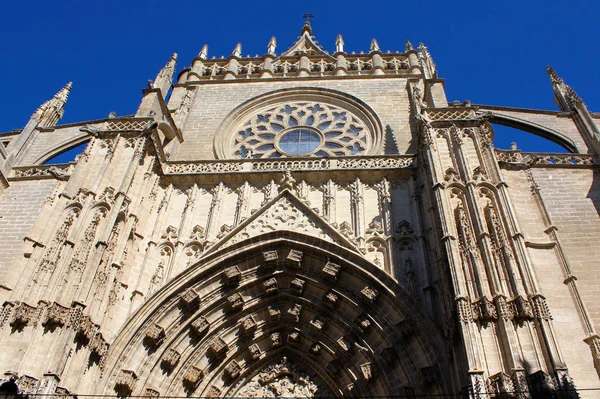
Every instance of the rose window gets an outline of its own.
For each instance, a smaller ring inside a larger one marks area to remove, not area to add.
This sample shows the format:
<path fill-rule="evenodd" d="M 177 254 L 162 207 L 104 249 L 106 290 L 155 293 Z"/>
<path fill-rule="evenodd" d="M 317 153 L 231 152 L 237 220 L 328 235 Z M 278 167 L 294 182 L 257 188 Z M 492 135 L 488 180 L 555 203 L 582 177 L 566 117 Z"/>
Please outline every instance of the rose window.
<path fill-rule="evenodd" d="M 282 104 L 266 109 L 240 125 L 234 134 L 233 153 L 242 158 L 272 158 L 302 156 L 328 157 L 333 156 L 364 155 L 370 146 L 371 135 L 366 126 L 351 112 L 329 104 L 301 102 Z"/>

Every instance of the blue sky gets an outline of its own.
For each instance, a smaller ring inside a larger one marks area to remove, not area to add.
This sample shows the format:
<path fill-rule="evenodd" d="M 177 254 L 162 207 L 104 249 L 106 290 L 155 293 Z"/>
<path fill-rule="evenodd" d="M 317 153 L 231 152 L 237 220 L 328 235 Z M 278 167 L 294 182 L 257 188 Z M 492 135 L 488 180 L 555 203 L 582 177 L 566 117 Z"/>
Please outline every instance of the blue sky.
<path fill-rule="evenodd" d="M 134 113 L 141 99 L 141 90 L 166 62 L 173 51 L 180 54 L 178 70 L 190 64 L 204 43 L 209 44 L 209 56 L 228 56 L 238 41 L 243 43 L 243 54 L 264 54 L 270 37 L 277 36 L 279 52 L 287 48 L 298 36 L 303 23 L 302 14 L 309 12 L 314 14 L 313 31 L 319 42 L 329 51 L 333 51 L 336 34 L 342 33 L 348 51 L 368 51 L 370 39 L 375 37 L 383 50 L 403 50 L 405 40 L 427 44 L 444 80 L 449 101 L 470 99 L 475 104 L 487 104 L 556 110 L 545 68 L 549 63 L 576 90 L 593 112 L 600 109 L 600 84 L 597 18 L 600 5 L 592 1 L 506 1 L 500 2 L 468 1 L 358 1 L 288 2 L 264 0 L 260 2 L 218 1 L 65 1 L 51 2 L 34 0 L 27 2 L 6 2 L 3 7 L 4 20 L 0 27 L 2 37 L 0 73 L 4 78 L 3 115 L 0 121 L 0 132 L 23 127 L 36 107 L 49 98 L 68 81 L 73 81 L 73 88 L 62 123 L 104 118 L 111 110 L 122 116 Z M 535 141 L 532 149 L 548 150 Z M 523 148 L 531 144 L 523 141 Z"/>

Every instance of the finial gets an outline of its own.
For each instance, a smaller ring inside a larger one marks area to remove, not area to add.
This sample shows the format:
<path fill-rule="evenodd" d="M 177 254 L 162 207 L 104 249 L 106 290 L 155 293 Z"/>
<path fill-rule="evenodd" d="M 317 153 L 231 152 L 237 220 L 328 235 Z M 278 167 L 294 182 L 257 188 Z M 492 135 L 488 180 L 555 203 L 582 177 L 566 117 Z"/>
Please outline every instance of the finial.
<path fill-rule="evenodd" d="M 204 44 L 198 56 L 198 57 L 202 59 L 206 59 L 208 54 L 208 45 L 206 44 Z"/>
<path fill-rule="evenodd" d="M 546 70 L 550 78 L 552 84 L 561 84 L 564 82 L 563 81 L 556 72 L 549 64 L 546 68 Z"/>
<path fill-rule="evenodd" d="M 54 126 L 62 117 L 64 113 L 64 106 L 66 103 L 72 87 L 72 82 L 69 82 L 49 100 L 45 102 L 36 110 L 32 116 L 32 118 L 37 118 L 40 122 L 40 126 Z"/>
<path fill-rule="evenodd" d="M 405 46 L 405 52 L 414 51 L 414 48 L 412 44 L 409 40 L 407 40 Z"/>
<path fill-rule="evenodd" d="M 344 42 L 343 38 L 341 34 L 338 34 L 336 40 L 336 52 L 344 52 Z"/>
<path fill-rule="evenodd" d="M 268 50 L 267 52 L 269 55 L 276 56 L 276 46 L 277 44 L 276 39 L 273 35 L 270 40 L 268 46 Z"/>
<path fill-rule="evenodd" d="M 380 50 L 377 40 L 374 37 L 371 41 L 370 48 L 370 52 L 379 52 Z"/>
<path fill-rule="evenodd" d="M 303 17 L 306 21 L 305 22 L 301 32 L 302 35 L 306 33 L 309 35 L 312 35 L 312 28 L 309 20 L 315 17 L 314 14 L 308 13 L 306 14 L 304 14 Z"/>
<path fill-rule="evenodd" d="M 242 53 L 242 47 L 241 43 L 237 43 L 232 53 L 232 56 L 237 57 L 241 57 Z"/>

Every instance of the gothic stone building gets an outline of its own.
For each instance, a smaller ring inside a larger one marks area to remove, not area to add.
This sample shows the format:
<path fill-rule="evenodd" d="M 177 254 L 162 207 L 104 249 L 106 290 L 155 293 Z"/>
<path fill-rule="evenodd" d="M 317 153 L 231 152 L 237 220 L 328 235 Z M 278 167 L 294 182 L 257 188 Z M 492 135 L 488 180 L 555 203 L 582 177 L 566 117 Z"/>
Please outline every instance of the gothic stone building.
<path fill-rule="evenodd" d="M 277 51 L 274 38 L 263 57 L 243 57 L 240 44 L 228 58 L 207 58 L 207 47 L 174 79 L 176 54 L 146 88 L 136 115 L 59 125 L 70 84 L 37 110 L 22 130 L 1 134 L 0 255 L 0 380 L 2 391 L 46 395 L 262 397 L 461 395 L 482 398 L 583 397 L 598 397 L 600 358 L 598 268 L 600 232 L 597 154 L 600 150 L 597 120 L 573 90 L 548 68 L 559 112 L 449 103 L 428 48 L 407 43 L 404 53 L 382 52 L 374 39 L 368 53 L 348 54 L 339 35 L 333 55 L 323 50 L 306 23 L 297 41 L 286 51 Z M 571 151 L 560 155 L 494 149 L 492 122 L 512 126 L 549 138 Z M 89 144 L 73 163 L 46 165 L 45 160 L 84 141 Z"/>

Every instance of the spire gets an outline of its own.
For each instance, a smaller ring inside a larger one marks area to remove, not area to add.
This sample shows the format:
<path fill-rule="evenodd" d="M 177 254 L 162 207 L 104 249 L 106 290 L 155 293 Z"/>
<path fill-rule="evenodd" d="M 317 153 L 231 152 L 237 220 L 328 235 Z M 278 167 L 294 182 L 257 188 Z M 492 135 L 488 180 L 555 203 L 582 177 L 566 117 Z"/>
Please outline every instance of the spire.
<path fill-rule="evenodd" d="M 276 46 L 277 44 L 276 39 L 273 35 L 270 40 L 268 45 L 268 49 L 267 53 L 272 56 L 276 56 Z"/>
<path fill-rule="evenodd" d="M 39 126 L 44 127 L 55 126 L 57 122 L 61 119 L 64 113 L 64 108 L 72 87 L 72 82 L 68 82 L 61 90 L 55 94 L 53 98 L 42 104 L 34 113 L 31 118 L 39 121 Z"/>
<path fill-rule="evenodd" d="M 232 56 L 237 57 L 239 57 L 238 58 L 242 56 L 242 47 L 241 43 L 237 43 L 232 53 Z"/>
<path fill-rule="evenodd" d="M 419 60 L 424 73 L 426 79 L 435 79 L 438 77 L 437 73 L 437 69 L 435 64 L 426 46 L 422 43 L 420 43 L 418 49 Z"/>
<path fill-rule="evenodd" d="M 172 83 L 173 76 L 175 71 L 177 60 L 177 53 L 173 53 L 173 54 L 165 66 L 161 70 L 158 74 L 153 84 L 153 87 L 161 90 L 163 97 L 165 97 Z"/>
<path fill-rule="evenodd" d="M 576 105 L 583 103 L 582 100 L 574 90 L 568 85 L 562 79 L 551 66 L 547 66 L 546 70 L 548 74 L 554 91 L 557 104 L 562 111 L 573 111 Z"/>
<path fill-rule="evenodd" d="M 344 52 L 344 42 L 343 38 L 341 34 L 338 34 L 337 36 L 335 46 L 336 44 L 336 52 Z"/>
<path fill-rule="evenodd" d="M 380 52 L 380 48 L 376 39 L 374 37 L 371 41 L 370 48 L 370 52 Z"/>
<path fill-rule="evenodd" d="M 409 40 L 407 40 L 405 46 L 405 52 L 414 51 L 414 48 L 412 44 Z"/>
<path fill-rule="evenodd" d="M 202 59 L 206 59 L 208 54 L 208 45 L 206 44 L 205 43 L 201 50 L 198 56 L 198 57 Z"/>

